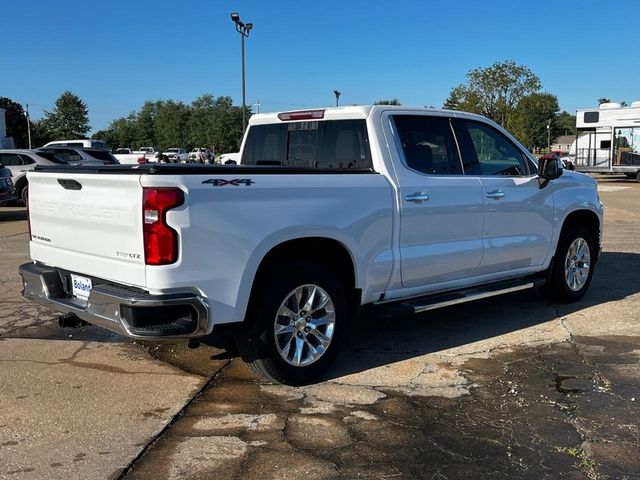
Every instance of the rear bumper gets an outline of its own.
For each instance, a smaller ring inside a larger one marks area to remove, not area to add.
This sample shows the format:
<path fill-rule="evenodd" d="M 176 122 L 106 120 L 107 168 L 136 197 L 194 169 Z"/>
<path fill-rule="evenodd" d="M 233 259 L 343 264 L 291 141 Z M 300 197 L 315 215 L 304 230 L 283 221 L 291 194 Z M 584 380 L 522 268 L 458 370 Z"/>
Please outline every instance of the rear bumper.
<path fill-rule="evenodd" d="M 82 320 L 128 337 L 151 341 L 170 338 L 196 338 L 208 334 L 208 307 L 204 298 L 194 293 L 178 293 L 155 295 L 112 284 L 94 284 L 87 301 L 69 295 L 64 272 L 58 269 L 32 263 L 20 265 L 19 271 L 23 281 L 23 289 L 22 294 L 26 299 L 48 307 L 58 312 L 74 314 Z"/>

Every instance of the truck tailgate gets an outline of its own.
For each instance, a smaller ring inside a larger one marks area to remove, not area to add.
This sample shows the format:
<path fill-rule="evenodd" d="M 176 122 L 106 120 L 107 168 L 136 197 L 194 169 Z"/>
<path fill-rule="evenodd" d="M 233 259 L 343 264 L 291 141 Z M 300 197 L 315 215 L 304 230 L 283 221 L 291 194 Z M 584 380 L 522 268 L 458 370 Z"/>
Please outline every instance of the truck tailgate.
<path fill-rule="evenodd" d="M 29 209 L 31 232 L 30 250 L 32 259 L 50 266 L 135 286 L 145 286 L 145 271 L 142 217 L 142 199 L 143 193 L 139 175 L 37 172 L 28 174 L 29 188 Z"/>

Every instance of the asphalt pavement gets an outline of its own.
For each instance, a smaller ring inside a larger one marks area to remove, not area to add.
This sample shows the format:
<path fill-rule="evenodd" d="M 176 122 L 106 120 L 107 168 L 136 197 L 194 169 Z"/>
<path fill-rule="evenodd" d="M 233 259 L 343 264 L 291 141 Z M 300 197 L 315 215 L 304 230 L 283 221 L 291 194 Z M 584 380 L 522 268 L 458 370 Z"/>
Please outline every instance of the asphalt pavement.
<path fill-rule="evenodd" d="M 241 362 L 223 350 L 205 345 L 192 351 L 183 344 L 141 344 L 90 326 L 77 329 L 59 329 L 54 313 L 21 300 L 17 266 L 28 260 L 28 236 L 25 209 L 0 207 L 0 423 L 0 479 L 183 479 L 396 478 L 400 479 L 455 478 L 619 478 L 640 478 L 640 184 L 620 178 L 599 177 L 599 190 L 606 207 L 604 249 L 589 292 L 580 302 L 568 305 L 550 304 L 535 290 L 434 311 L 414 318 L 390 320 L 367 314 L 326 378 L 314 385 L 296 388 L 272 384 L 253 376 Z"/>

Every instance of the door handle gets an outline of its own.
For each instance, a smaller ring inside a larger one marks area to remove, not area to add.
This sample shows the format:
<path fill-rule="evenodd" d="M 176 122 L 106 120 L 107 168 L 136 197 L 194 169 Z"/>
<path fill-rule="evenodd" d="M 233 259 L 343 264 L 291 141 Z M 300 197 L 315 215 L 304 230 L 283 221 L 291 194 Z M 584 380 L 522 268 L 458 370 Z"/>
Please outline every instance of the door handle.
<path fill-rule="evenodd" d="M 423 192 L 415 192 L 412 194 L 406 195 L 405 198 L 406 201 L 421 203 L 426 201 L 429 200 L 429 196 L 427 193 Z"/>
<path fill-rule="evenodd" d="M 505 195 L 505 193 L 503 191 L 499 190 L 492 190 L 494 191 L 487 192 L 486 195 L 487 198 L 496 199 L 500 199 L 504 197 Z"/>

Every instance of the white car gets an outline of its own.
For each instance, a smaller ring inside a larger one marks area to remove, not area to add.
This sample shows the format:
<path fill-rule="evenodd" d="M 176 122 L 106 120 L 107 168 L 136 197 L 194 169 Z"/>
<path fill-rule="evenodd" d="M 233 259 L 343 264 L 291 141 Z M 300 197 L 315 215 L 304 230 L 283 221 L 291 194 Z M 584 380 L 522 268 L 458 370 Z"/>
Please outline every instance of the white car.
<path fill-rule="evenodd" d="M 170 162 L 173 163 L 183 163 L 187 161 L 189 157 L 185 149 L 179 148 L 170 148 L 161 154 Z"/>
<path fill-rule="evenodd" d="M 109 150 L 109 147 L 106 142 L 100 140 L 82 139 L 75 140 L 65 140 L 55 141 L 49 142 L 42 147 L 41 148 L 56 146 L 76 147 L 106 150 Z"/>
<path fill-rule="evenodd" d="M 189 154 L 189 161 L 196 163 L 210 163 L 213 157 L 212 153 L 210 149 L 205 147 L 198 148 L 194 148 Z"/>
<path fill-rule="evenodd" d="M 252 115 L 243 143 L 240 165 L 148 165 L 74 169 L 30 172 L 31 262 L 20 266 L 25 298 L 130 337 L 151 340 L 200 337 L 233 332 L 242 358 L 259 374 L 281 382 L 296 384 L 310 381 L 328 368 L 362 306 L 375 306 L 383 314 L 395 317 L 541 286 L 556 301 L 577 301 L 588 289 L 600 251 L 604 210 L 593 177 L 564 170 L 557 158 L 539 161 L 499 125 L 481 116 L 455 111 L 387 106 L 351 107 Z M 371 328 L 363 317 L 359 328 Z"/>
<path fill-rule="evenodd" d="M 240 161 L 240 153 L 236 152 L 233 152 L 229 153 L 225 153 L 220 155 L 219 159 L 219 163 L 224 164 L 238 164 Z"/>
<path fill-rule="evenodd" d="M 26 204 L 28 200 L 28 191 L 27 172 L 34 169 L 37 165 L 44 166 L 66 165 L 65 161 L 54 153 L 49 152 L 24 149 L 13 149 L 11 150 L 0 150 L 0 165 L 3 165 L 11 171 L 13 182 L 15 185 L 17 197 L 20 201 Z"/>

